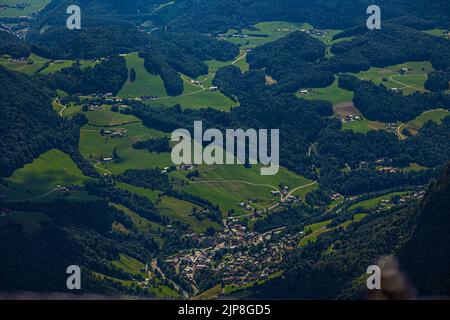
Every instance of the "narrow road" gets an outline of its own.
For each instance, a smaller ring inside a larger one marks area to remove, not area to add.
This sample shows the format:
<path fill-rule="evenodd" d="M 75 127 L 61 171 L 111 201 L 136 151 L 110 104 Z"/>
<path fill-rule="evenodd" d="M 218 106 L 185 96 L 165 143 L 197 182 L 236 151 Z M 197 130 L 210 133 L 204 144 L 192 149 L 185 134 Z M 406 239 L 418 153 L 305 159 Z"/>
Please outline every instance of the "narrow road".
<path fill-rule="evenodd" d="M 184 97 L 193 95 L 201 93 L 207 90 L 207 88 L 202 84 L 205 82 L 216 75 L 216 73 L 211 73 L 213 74 L 209 74 L 206 78 L 202 80 L 202 83 L 198 86 L 201 88 L 200 90 L 188 93 L 173 97 L 169 96 L 159 97 L 151 99 L 151 101 L 155 101 L 165 99 L 173 98 Z M 235 64 L 247 56 L 247 52 L 246 52 L 240 56 L 235 60 L 230 64 L 233 65 Z"/>
<path fill-rule="evenodd" d="M 152 267 L 160 273 L 162 278 L 165 280 L 169 281 L 174 287 L 177 291 L 181 293 L 185 299 L 189 298 L 189 294 L 180 286 L 174 282 L 174 281 L 167 277 L 159 267 L 157 261 L 157 259 L 153 259 L 151 263 Z"/>
<path fill-rule="evenodd" d="M 106 169 L 99 167 L 100 164 L 95 164 L 94 167 L 109 174 L 110 175 L 112 175 L 112 172 Z"/>
<path fill-rule="evenodd" d="M 394 79 L 391 75 L 389 79 L 394 82 L 407 88 L 409 88 L 423 92 L 427 91 L 426 90 L 412 86 L 405 84 L 399 81 Z M 409 76 L 414 76 L 418 77 L 421 76 L 428 77 L 425 75 L 411 75 Z M 408 75 L 403 75 L 403 77 L 405 77 Z"/>
<path fill-rule="evenodd" d="M 402 129 L 403 128 L 405 124 L 400 124 L 402 125 L 398 126 L 396 131 L 398 136 L 401 139 L 399 140 L 404 140 L 408 138 L 404 135 L 403 136 Z"/>

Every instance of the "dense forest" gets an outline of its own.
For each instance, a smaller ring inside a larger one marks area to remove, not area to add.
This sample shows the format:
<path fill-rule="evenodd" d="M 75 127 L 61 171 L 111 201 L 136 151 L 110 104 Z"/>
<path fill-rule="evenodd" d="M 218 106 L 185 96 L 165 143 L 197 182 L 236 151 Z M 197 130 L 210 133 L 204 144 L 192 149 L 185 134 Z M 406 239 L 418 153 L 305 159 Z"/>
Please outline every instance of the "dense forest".
<path fill-rule="evenodd" d="M 82 68 L 79 63 L 74 63 L 71 67 L 63 69 L 54 74 L 47 76 L 50 86 L 54 81 L 54 85 L 58 88 L 70 94 L 89 94 L 93 93 L 97 94 L 102 93 L 102 94 L 111 93 L 115 95 L 119 92 L 128 77 L 128 71 L 125 59 L 121 57 L 111 57 L 92 67 Z"/>
<path fill-rule="evenodd" d="M 63 122 L 59 116 L 53 111 L 51 103 L 51 92 L 40 82 L 18 73 L 12 72 L 0 66 L 0 103 L 2 110 L 2 115 L 0 121 L 0 129 L 2 133 L 2 139 L 0 139 L 0 177 L 7 177 L 16 169 L 31 161 L 46 151 L 64 144 L 71 145 L 77 142 L 72 130 L 72 124 Z"/>

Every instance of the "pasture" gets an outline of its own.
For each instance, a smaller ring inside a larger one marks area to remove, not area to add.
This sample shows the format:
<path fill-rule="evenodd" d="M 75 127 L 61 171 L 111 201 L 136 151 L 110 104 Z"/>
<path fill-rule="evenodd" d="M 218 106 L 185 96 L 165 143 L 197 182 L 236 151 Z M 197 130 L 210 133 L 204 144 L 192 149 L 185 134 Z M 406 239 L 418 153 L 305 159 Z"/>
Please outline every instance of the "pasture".
<path fill-rule="evenodd" d="M 305 95 L 301 95 L 300 92 L 301 91 L 297 92 L 297 96 L 304 99 L 309 100 L 323 100 L 330 101 L 333 105 L 340 104 L 346 102 L 351 102 L 353 99 L 353 92 L 351 91 L 345 90 L 338 87 L 338 80 L 336 79 L 332 85 L 328 87 L 324 88 L 309 88 L 309 93 Z"/>
<path fill-rule="evenodd" d="M 408 62 L 383 68 L 370 68 L 370 70 L 357 73 L 356 76 L 362 80 L 370 80 L 376 84 L 382 84 L 388 88 L 392 89 L 396 89 L 403 92 L 405 94 L 411 94 L 417 91 L 425 93 L 424 84 L 427 78 L 427 74 L 434 70 L 429 61 L 424 61 L 422 62 Z M 401 74 L 400 71 L 403 68 L 407 68 L 408 72 Z"/>
<path fill-rule="evenodd" d="M 402 130 L 407 129 L 410 133 L 414 135 L 418 133 L 423 126 L 428 122 L 430 121 L 434 122 L 438 124 L 442 123 L 443 119 L 449 116 L 450 116 L 450 111 L 442 109 L 438 109 L 434 110 L 426 111 L 419 116 L 413 120 L 410 121 L 402 126 Z"/>
<path fill-rule="evenodd" d="M 66 154 L 56 149 L 52 149 L 39 157 L 32 162 L 17 170 L 5 181 L 8 183 L 7 196 L 7 201 L 30 200 L 35 200 L 52 198 L 57 195 L 62 193 L 56 190 L 58 186 L 66 186 L 73 185 L 82 186 L 89 178 L 83 175 L 71 158 Z M 83 197 L 82 191 L 78 191 L 78 195 L 75 191 L 73 197 Z"/>
<path fill-rule="evenodd" d="M 10 17 L 27 16 L 42 9 L 50 3 L 50 0 L 25 0 L 27 1 L 19 0 L 2 0 L 2 4 L 13 5 L 15 5 L 21 3 L 26 3 L 30 5 L 21 10 L 16 8 L 8 8 L 4 10 L 0 10 L 0 17 Z"/>
<path fill-rule="evenodd" d="M 86 125 L 81 128 L 81 133 L 79 146 L 79 150 L 86 159 L 93 161 L 111 157 L 114 149 L 115 149 L 122 160 L 118 162 L 112 162 L 99 165 L 97 167 L 101 173 L 110 172 L 117 174 L 129 169 L 163 168 L 172 164 L 169 152 L 159 154 L 143 150 L 138 150 L 131 147 L 137 141 L 163 137 L 165 134 L 159 131 L 147 128 L 140 123 L 130 123 L 116 127 L 111 128 L 127 130 L 123 138 L 112 138 L 108 136 L 102 136 L 100 132 L 102 128 Z M 108 129 L 107 127 L 102 129 Z"/>
<path fill-rule="evenodd" d="M 261 176 L 259 170 L 259 166 L 252 166 L 252 168 L 248 169 L 241 165 L 227 165 L 217 166 L 199 166 L 200 178 L 192 181 L 182 187 L 183 191 L 187 192 L 194 195 L 199 195 L 214 204 L 218 205 L 223 213 L 232 210 L 238 213 L 249 213 L 238 205 L 242 202 L 246 202 L 256 209 L 261 210 L 270 207 L 280 200 L 280 196 L 272 196 L 271 191 L 275 191 L 279 190 L 280 186 L 288 186 L 290 190 L 311 183 L 311 181 L 282 167 L 276 176 Z M 179 175 L 180 171 L 175 174 Z"/>
<path fill-rule="evenodd" d="M 312 25 L 301 23 L 293 23 L 282 21 L 272 21 L 268 22 L 262 22 L 255 24 L 251 30 L 247 29 L 242 30 L 242 34 L 248 35 L 245 37 L 225 37 L 226 40 L 241 46 L 246 47 L 253 47 L 262 45 L 266 43 L 275 41 L 287 35 L 292 32 L 297 31 L 304 30 L 308 30 L 312 29 Z M 227 35 L 239 34 L 237 30 L 230 29 L 227 33 Z"/>
<path fill-rule="evenodd" d="M 208 219 L 203 220 L 199 220 L 194 217 L 192 212 L 194 207 L 198 211 L 200 212 L 204 209 L 187 201 L 165 196 L 160 199 L 162 200 L 157 207 L 160 214 L 169 218 L 172 220 L 179 221 L 183 223 L 188 225 L 194 232 L 200 233 L 205 232 L 207 228 L 212 227 L 216 229 L 220 229 L 220 225 Z"/>

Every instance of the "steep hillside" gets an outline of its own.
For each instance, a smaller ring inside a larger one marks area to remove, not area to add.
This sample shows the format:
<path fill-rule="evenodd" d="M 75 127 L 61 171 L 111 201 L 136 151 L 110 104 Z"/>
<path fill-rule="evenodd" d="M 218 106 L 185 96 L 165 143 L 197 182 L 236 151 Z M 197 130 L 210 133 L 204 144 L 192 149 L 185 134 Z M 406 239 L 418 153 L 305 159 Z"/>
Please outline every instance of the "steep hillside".
<path fill-rule="evenodd" d="M 424 200 L 415 206 L 405 208 L 367 217 L 360 222 L 352 224 L 347 230 L 339 229 L 319 237 L 317 242 L 297 251 L 294 255 L 286 260 L 285 265 L 288 271 L 282 277 L 254 290 L 252 296 L 258 298 L 315 299 L 357 298 L 366 295 L 364 275 L 368 266 L 377 263 L 380 257 L 394 254 L 399 258 L 401 268 L 410 279 L 417 290 L 419 297 L 434 295 L 449 295 L 449 268 L 450 254 L 449 245 L 450 223 L 450 167 L 449 165 L 439 182 L 432 183 Z"/>

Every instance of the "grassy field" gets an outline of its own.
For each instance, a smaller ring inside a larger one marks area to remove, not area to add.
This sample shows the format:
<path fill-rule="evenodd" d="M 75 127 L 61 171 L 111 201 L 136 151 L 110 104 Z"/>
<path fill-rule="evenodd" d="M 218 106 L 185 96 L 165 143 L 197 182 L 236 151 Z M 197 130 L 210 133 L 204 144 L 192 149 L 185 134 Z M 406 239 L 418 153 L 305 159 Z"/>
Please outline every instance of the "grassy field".
<path fill-rule="evenodd" d="M 29 6 L 28 6 L 22 10 L 21 10 L 14 8 L 9 8 L 4 10 L 0 10 L 0 17 L 11 17 L 26 16 L 34 12 L 40 11 L 42 9 L 51 1 L 49 0 L 25 0 L 27 1 L 19 0 L 2 0 L 2 4 L 14 5 L 23 2 L 24 2 L 31 5 Z"/>
<path fill-rule="evenodd" d="M 344 123 L 342 125 L 342 130 L 352 130 L 353 132 L 360 133 L 366 133 L 373 130 L 382 130 L 386 128 L 386 124 L 381 122 L 368 120 L 362 116 L 360 116 L 362 120 Z"/>
<path fill-rule="evenodd" d="M 425 30 L 424 32 L 428 34 L 441 37 L 443 36 L 445 31 L 448 31 L 444 29 L 431 29 L 429 30 Z"/>
<path fill-rule="evenodd" d="M 345 102 L 349 102 L 353 100 L 353 92 L 342 89 L 338 87 L 338 80 L 336 79 L 334 83 L 330 86 L 325 88 L 309 88 L 309 94 L 305 95 L 301 95 L 298 91 L 297 96 L 309 100 L 323 100 L 330 101 L 333 105 Z"/>
<path fill-rule="evenodd" d="M 58 186 L 79 185 L 81 187 L 88 178 L 84 176 L 70 157 L 61 151 L 54 149 L 43 154 L 31 163 L 26 165 L 22 168 L 15 171 L 12 176 L 6 179 L 9 188 L 6 192 L 8 196 L 7 201 L 28 199 L 33 200 L 41 197 L 46 199 L 55 196 L 58 192 L 51 193 L 44 197 L 48 193 Z"/>
<path fill-rule="evenodd" d="M 107 157 L 111 157 L 114 148 L 116 149 L 121 159 L 119 163 L 112 163 L 104 164 L 98 167 L 105 169 L 99 171 L 103 173 L 107 170 L 115 174 L 121 173 L 127 169 L 163 168 L 172 164 L 169 152 L 159 154 L 150 152 L 146 150 L 137 150 L 131 147 L 135 142 L 155 138 L 163 137 L 164 133 L 156 130 L 148 129 L 140 123 L 131 123 L 118 127 L 114 127 L 114 129 L 120 128 L 128 130 L 124 138 L 110 138 L 106 136 L 102 136 L 100 133 L 101 128 L 86 125 L 82 127 L 81 132 L 79 148 L 83 156 L 89 160 L 100 160 Z"/>
<path fill-rule="evenodd" d="M 65 68 L 71 67 L 72 66 L 74 62 L 71 60 L 59 60 L 61 61 L 56 61 L 49 63 L 51 64 L 39 73 L 44 74 L 48 74 L 55 73 Z"/>
<path fill-rule="evenodd" d="M 89 124 L 95 126 L 102 126 L 106 127 L 113 126 L 118 126 L 127 124 L 135 122 L 140 122 L 140 120 L 132 115 L 120 114 L 122 113 L 111 111 L 111 106 L 104 106 L 102 111 L 94 111 L 82 112 L 87 118 L 89 120 Z"/>
<path fill-rule="evenodd" d="M 144 59 L 140 58 L 138 53 L 127 54 L 126 59 L 127 65 L 129 72 L 133 68 L 136 72 L 136 78 L 133 83 L 129 78 L 122 88 L 118 95 L 118 96 L 123 97 L 130 97 L 134 98 L 142 96 L 156 96 L 160 97 L 167 96 L 165 88 L 160 76 L 156 75 L 149 74 L 146 70 L 144 66 Z"/>
<path fill-rule="evenodd" d="M 415 119 L 409 122 L 402 126 L 402 130 L 406 129 L 410 131 L 414 135 L 418 133 L 421 128 L 428 122 L 430 121 L 434 122 L 438 124 L 442 123 L 442 120 L 448 116 L 450 116 L 450 111 L 442 109 L 436 109 L 438 110 L 433 110 L 427 111 L 423 113 Z"/>
<path fill-rule="evenodd" d="M 320 235 L 330 231 L 334 229 L 342 228 L 347 229 L 352 223 L 361 221 L 368 214 L 362 213 L 358 214 L 355 214 L 352 219 L 344 222 L 333 228 L 328 228 L 328 226 L 332 221 L 331 219 L 317 223 L 308 225 L 304 227 L 304 232 L 308 234 L 300 241 L 299 246 L 304 246 L 311 242 L 315 242 Z"/>
<path fill-rule="evenodd" d="M 389 200 L 393 198 L 395 196 L 403 196 L 409 194 L 409 192 L 393 192 L 395 193 L 390 193 L 385 195 L 359 202 L 354 204 L 348 208 L 349 211 L 353 211 L 359 208 L 366 210 L 370 210 L 375 208 L 384 200 Z"/>
<path fill-rule="evenodd" d="M 403 172 L 415 172 L 425 170 L 429 168 L 423 166 L 416 163 L 411 163 L 409 166 L 402 169 Z"/>
<path fill-rule="evenodd" d="M 266 37 L 256 36 L 249 36 L 246 38 L 226 38 L 226 40 L 241 46 L 248 47 L 252 47 L 262 45 L 269 42 L 275 41 L 285 36 L 294 31 L 298 31 L 302 29 L 307 30 L 313 29 L 309 24 L 293 23 L 281 21 L 272 21 L 270 22 L 264 22 L 258 23 L 253 26 L 259 30 L 252 30 L 244 29 L 243 32 L 245 34 L 258 35 L 266 35 Z M 238 33 L 237 30 L 229 30 L 227 34 L 233 34 Z"/>
<path fill-rule="evenodd" d="M 361 72 L 355 75 L 362 80 L 370 80 L 377 84 L 383 83 L 387 88 L 396 88 L 406 94 L 411 94 L 416 91 L 425 92 L 424 85 L 427 78 L 427 74 L 433 70 L 430 61 L 425 61 L 423 62 L 408 62 L 401 64 L 383 68 L 370 68 L 370 70 Z M 406 74 L 402 75 L 400 73 L 401 68 L 408 68 L 409 70 Z"/>
<path fill-rule="evenodd" d="M 0 57 L 0 65 L 1 65 L 11 70 L 24 73 L 29 75 L 33 75 L 49 61 L 49 60 L 38 56 L 32 53 L 26 60 L 14 62 L 10 61 L 10 57 L 5 55 L 5 56 Z"/>
<path fill-rule="evenodd" d="M 136 72 L 136 79 L 133 83 L 129 78 L 117 96 L 126 97 L 130 97 L 134 98 L 144 96 L 154 96 L 159 98 L 152 100 L 148 102 L 153 105 L 170 106 L 179 104 L 186 108 L 191 108 L 195 109 L 209 107 L 221 110 L 228 110 L 237 104 L 225 96 L 219 91 L 209 91 L 208 89 L 212 84 L 213 74 L 218 70 L 216 69 L 230 64 L 234 61 L 227 62 L 209 61 L 207 63 L 210 68 L 210 74 L 207 76 L 202 76 L 195 80 L 202 80 L 207 79 L 204 84 L 204 90 L 201 86 L 192 84 L 187 76 L 181 74 L 184 84 L 184 90 L 182 95 L 174 97 L 168 96 L 165 90 L 164 84 L 160 77 L 156 75 L 152 75 L 147 72 L 144 67 L 144 60 L 138 56 L 138 53 L 133 53 L 126 56 L 127 66 L 130 71 L 132 67 Z M 245 62 L 239 62 L 244 70 L 246 67 Z"/>
<path fill-rule="evenodd" d="M 199 180 L 191 182 L 183 187 L 183 190 L 194 195 L 199 195 L 213 203 L 218 205 L 223 212 L 234 210 L 238 213 L 249 213 L 240 207 L 239 203 L 252 200 L 254 209 L 263 209 L 269 207 L 279 200 L 279 196 L 272 196 L 271 191 L 279 189 L 279 185 L 287 186 L 291 189 L 311 183 L 311 181 L 301 176 L 295 174 L 282 167 L 276 176 L 261 176 L 257 165 L 247 170 L 244 166 L 238 165 L 227 165 L 225 166 L 202 166 L 199 168 L 200 176 Z M 178 178 L 181 173 L 181 171 L 173 174 Z"/>
<path fill-rule="evenodd" d="M 132 275 L 139 275 L 146 276 L 146 274 L 142 272 L 141 273 L 141 269 L 145 268 L 145 265 L 141 262 L 133 258 L 123 254 L 119 254 L 119 259 L 112 262 L 112 265 L 119 269 L 120 269 Z"/>
<path fill-rule="evenodd" d="M 186 224 L 190 226 L 193 231 L 200 233 L 204 232 L 207 228 L 212 227 L 216 229 L 221 228 L 218 224 L 209 220 L 204 220 L 200 221 L 195 218 L 192 214 L 193 207 L 200 211 L 204 209 L 189 202 L 165 196 L 161 198 L 161 201 L 158 205 L 158 211 L 164 216 L 166 216 L 173 220 L 179 221 Z"/>
<path fill-rule="evenodd" d="M 163 227 L 138 215 L 137 213 L 120 204 L 112 204 L 114 207 L 120 210 L 126 214 L 131 219 L 133 223 L 139 231 L 145 233 L 158 231 L 163 229 Z"/>
<path fill-rule="evenodd" d="M 209 68 L 209 74 L 212 74 L 217 72 L 217 70 L 231 64 L 234 64 L 235 66 L 240 68 L 242 72 L 248 71 L 249 70 L 249 66 L 244 56 L 246 53 L 245 51 L 241 49 L 240 52 L 239 56 L 234 59 L 235 60 L 224 62 L 215 60 L 211 60 L 205 61 Z"/>

